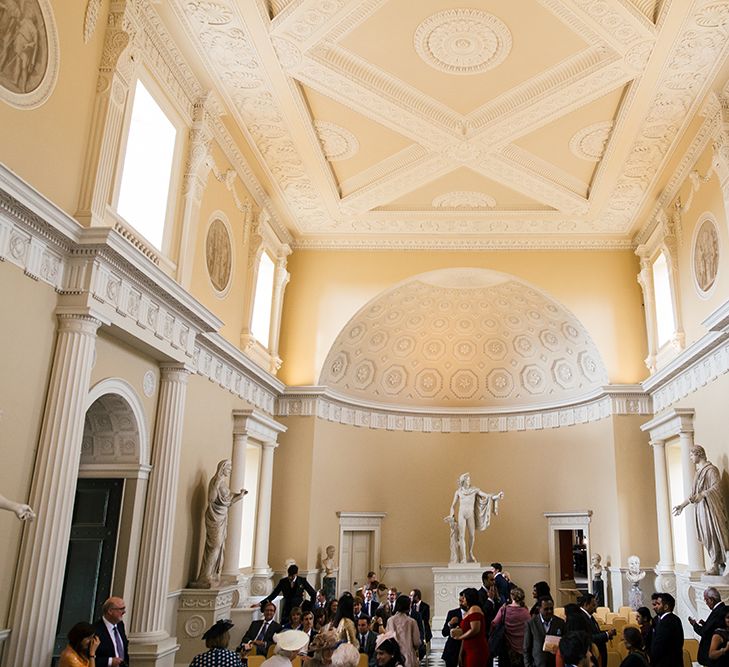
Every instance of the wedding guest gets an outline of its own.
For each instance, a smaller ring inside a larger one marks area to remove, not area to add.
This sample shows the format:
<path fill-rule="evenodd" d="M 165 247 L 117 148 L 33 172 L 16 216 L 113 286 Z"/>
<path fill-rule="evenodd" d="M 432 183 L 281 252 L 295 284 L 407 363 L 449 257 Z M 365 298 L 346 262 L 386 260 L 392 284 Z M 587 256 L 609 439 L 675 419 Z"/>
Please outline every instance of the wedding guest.
<path fill-rule="evenodd" d="M 60 655 L 58 667 L 96 667 L 96 650 L 100 642 L 96 634 L 96 629 L 90 624 L 85 622 L 81 622 L 74 625 L 68 632 L 68 644 L 63 650 Z"/>

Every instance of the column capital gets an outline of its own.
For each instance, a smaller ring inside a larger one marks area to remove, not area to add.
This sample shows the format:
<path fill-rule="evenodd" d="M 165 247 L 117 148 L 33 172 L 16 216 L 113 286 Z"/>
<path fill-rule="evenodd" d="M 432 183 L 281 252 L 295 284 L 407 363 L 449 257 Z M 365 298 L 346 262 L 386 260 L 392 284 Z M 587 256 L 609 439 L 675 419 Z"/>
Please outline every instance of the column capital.
<path fill-rule="evenodd" d="M 662 447 L 666 447 L 665 446 L 666 439 L 652 439 L 650 440 L 649 441 L 649 445 L 654 448 Z"/>
<path fill-rule="evenodd" d="M 162 381 L 182 383 L 182 384 L 186 384 L 191 373 L 191 370 L 187 367 L 177 363 L 169 362 L 159 363 L 160 372 Z"/>
<path fill-rule="evenodd" d="M 95 336 L 99 328 L 102 324 L 102 321 L 90 315 L 67 313 L 57 313 L 58 325 L 58 331 L 76 333 Z"/>
<path fill-rule="evenodd" d="M 263 449 L 270 450 L 275 450 L 279 445 L 280 444 L 275 441 L 263 441 L 261 444 Z"/>

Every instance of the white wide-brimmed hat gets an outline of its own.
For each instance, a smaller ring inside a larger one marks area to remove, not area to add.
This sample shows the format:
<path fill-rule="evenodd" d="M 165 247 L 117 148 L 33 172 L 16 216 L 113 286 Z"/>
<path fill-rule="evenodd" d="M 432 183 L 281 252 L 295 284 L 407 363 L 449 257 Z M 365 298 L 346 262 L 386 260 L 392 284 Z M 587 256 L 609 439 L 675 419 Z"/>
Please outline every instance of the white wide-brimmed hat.
<path fill-rule="evenodd" d="M 279 648 L 279 649 L 287 651 L 297 651 L 304 647 L 309 641 L 309 637 L 308 633 L 298 630 L 287 630 L 274 634 L 273 640 Z"/>

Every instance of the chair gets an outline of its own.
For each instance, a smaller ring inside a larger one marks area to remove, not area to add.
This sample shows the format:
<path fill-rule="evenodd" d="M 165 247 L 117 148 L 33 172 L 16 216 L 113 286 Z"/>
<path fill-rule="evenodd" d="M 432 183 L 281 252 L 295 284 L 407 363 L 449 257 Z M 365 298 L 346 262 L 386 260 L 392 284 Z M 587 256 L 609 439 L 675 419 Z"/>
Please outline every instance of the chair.
<path fill-rule="evenodd" d="M 301 667 L 301 657 L 297 655 L 298 656 L 295 656 L 291 662 L 292 662 L 292 667 Z"/>
<path fill-rule="evenodd" d="M 266 658 L 269 658 L 273 656 L 277 644 L 273 643 L 269 646 L 267 653 Z"/>
<path fill-rule="evenodd" d="M 631 614 L 635 613 L 634 612 L 632 608 L 628 606 L 621 606 L 617 612 L 619 615 L 629 619 L 631 618 Z"/>
<path fill-rule="evenodd" d="M 613 620 L 613 626 L 617 633 L 621 635 L 623 629 L 628 623 L 627 619 L 620 616 L 616 616 Z"/>
<path fill-rule="evenodd" d="M 698 658 L 698 649 L 699 643 L 697 639 L 693 638 L 688 638 L 684 640 L 683 648 L 688 651 L 691 658 L 692 662 L 697 662 Z"/>
<path fill-rule="evenodd" d="M 602 619 L 603 621 L 606 619 L 607 613 L 611 610 L 607 607 L 598 607 L 595 612 L 594 615 L 597 619 Z"/>
<path fill-rule="evenodd" d="M 692 667 L 692 660 L 688 650 L 685 647 L 683 650 L 683 667 Z"/>
<path fill-rule="evenodd" d="M 607 652 L 607 667 L 618 667 L 622 661 L 620 654 L 617 651 L 609 650 Z"/>
<path fill-rule="evenodd" d="M 365 653 L 361 653 L 359 657 L 359 660 L 358 667 L 368 667 L 368 655 Z"/>
<path fill-rule="evenodd" d="M 249 655 L 247 658 L 248 667 L 260 667 L 264 661 L 266 657 L 259 655 Z"/>
<path fill-rule="evenodd" d="M 564 620 L 565 620 L 566 616 L 565 612 L 564 607 L 555 607 L 554 611 L 554 615 Z"/>

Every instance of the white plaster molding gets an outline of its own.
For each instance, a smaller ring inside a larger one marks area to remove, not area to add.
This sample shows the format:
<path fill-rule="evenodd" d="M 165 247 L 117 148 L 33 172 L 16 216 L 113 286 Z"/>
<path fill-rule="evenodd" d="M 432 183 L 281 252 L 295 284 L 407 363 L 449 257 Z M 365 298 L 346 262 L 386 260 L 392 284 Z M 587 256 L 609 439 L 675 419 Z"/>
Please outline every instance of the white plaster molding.
<path fill-rule="evenodd" d="M 690 256 L 692 283 L 695 291 L 701 299 L 708 299 L 716 289 L 721 268 L 721 245 L 718 224 L 714 215 L 710 211 L 706 211 L 699 216 L 692 235 Z"/>
<path fill-rule="evenodd" d="M 665 441 L 682 433 L 693 433 L 695 412 L 694 408 L 681 408 L 669 410 L 668 412 L 660 414 L 642 425 L 641 426 L 641 431 L 649 433 L 651 442 L 660 441 Z"/>
<path fill-rule="evenodd" d="M 603 157 L 613 126 L 613 120 L 595 123 L 583 128 L 573 135 L 569 143 L 569 147 L 572 154 L 581 159 L 594 162 L 599 162 Z"/>
<path fill-rule="evenodd" d="M 325 156 L 330 162 L 349 159 L 357 154 L 359 150 L 359 143 L 355 135 L 344 127 L 328 121 L 315 121 L 314 126 Z"/>
<path fill-rule="evenodd" d="M 272 419 L 266 415 L 256 410 L 233 410 L 233 431 L 234 435 L 244 435 L 260 442 L 276 442 L 278 435 L 286 431 L 287 427 Z"/>
<path fill-rule="evenodd" d="M 493 208 L 497 206 L 496 200 L 491 196 L 484 193 L 472 191 L 451 191 L 436 197 L 431 201 L 434 208 Z"/>
<path fill-rule="evenodd" d="M 278 399 L 275 414 L 280 417 L 313 416 L 326 421 L 365 428 L 428 433 L 498 433 L 549 429 L 593 422 L 615 415 L 653 415 L 649 396 L 637 385 L 615 385 L 606 387 L 585 399 L 561 405 L 544 406 L 540 408 L 520 409 L 516 407 L 496 409 L 453 409 L 447 410 L 380 405 L 344 396 L 324 387 L 288 387 Z"/>
<path fill-rule="evenodd" d="M 147 480 L 152 470 L 152 466 L 148 464 L 118 464 L 114 463 L 104 464 L 85 464 L 81 463 L 79 467 L 79 478 L 97 478 L 106 479 L 111 477 L 115 478 Z"/>
<path fill-rule="evenodd" d="M 303 236 L 292 243 L 292 248 L 298 251 L 307 250 L 349 250 L 353 251 L 370 250 L 410 251 L 431 250 L 485 250 L 496 249 L 504 251 L 537 250 L 576 250 L 580 251 L 623 250 L 634 248 L 634 243 L 628 238 L 538 238 L 530 237 L 505 239 L 501 238 L 409 238 L 410 239 L 378 237 L 360 238 L 323 238 Z"/>

